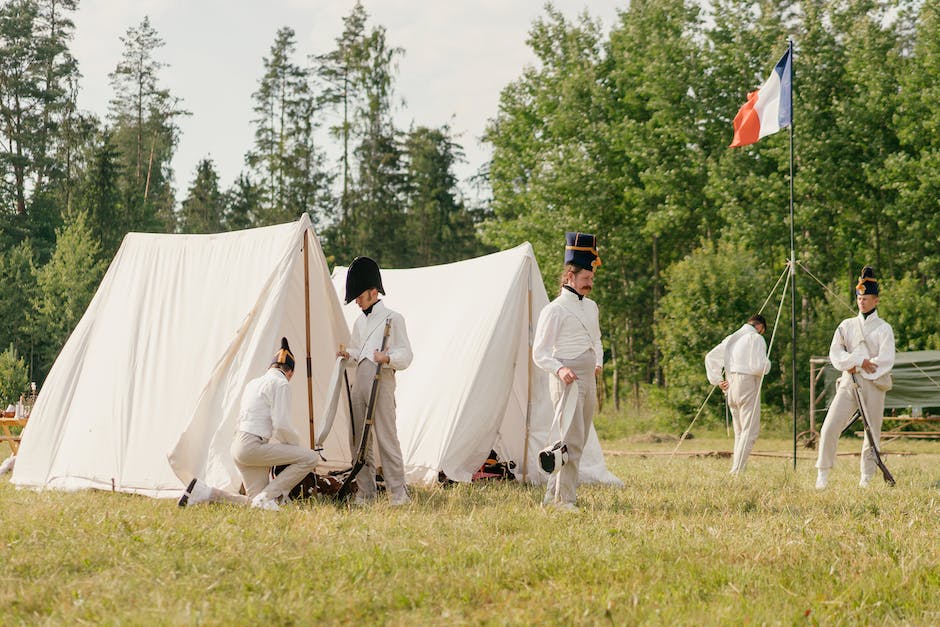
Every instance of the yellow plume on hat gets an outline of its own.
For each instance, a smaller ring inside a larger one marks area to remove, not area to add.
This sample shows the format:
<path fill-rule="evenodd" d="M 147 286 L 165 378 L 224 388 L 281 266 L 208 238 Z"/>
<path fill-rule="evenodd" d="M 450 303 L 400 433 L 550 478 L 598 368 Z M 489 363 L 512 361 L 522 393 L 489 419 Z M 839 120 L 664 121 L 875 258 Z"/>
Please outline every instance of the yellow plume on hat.
<path fill-rule="evenodd" d="M 288 341 L 286 337 L 282 337 L 281 342 L 281 347 L 277 352 L 274 359 L 274 363 L 279 366 L 285 366 L 288 370 L 293 370 L 295 365 L 295 359 L 289 347 Z"/>

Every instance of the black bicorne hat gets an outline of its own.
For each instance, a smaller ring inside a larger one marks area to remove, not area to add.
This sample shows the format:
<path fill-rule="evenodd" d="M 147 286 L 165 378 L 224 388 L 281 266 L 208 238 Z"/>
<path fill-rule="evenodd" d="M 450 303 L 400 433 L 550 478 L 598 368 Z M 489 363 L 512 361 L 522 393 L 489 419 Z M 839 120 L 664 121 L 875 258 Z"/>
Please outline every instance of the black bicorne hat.
<path fill-rule="evenodd" d="M 381 294 L 386 295 L 382 284 L 380 270 L 378 265 L 372 258 L 361 256 L 354 259 L 347 271 L 345 297 L 346 304 L 354 300 L 365 291 L 375 287 Z"/>
<path fill-rule="evenodd" d="M 580 232 L 566 232 L 566 244 L 564 262 L 566 264 L 574 264 L 584 269 L 594 271 L 601 263 L 597 249 L 596 237 L 594 235 Z"/>
<path fill-rule="evenodd" d="M 274 358 L 273 364 L 280 366 L 284 366 L 285 369 L 290 370 L 294 370 L 295 364 L 295 359 L 289 347 L 288 341 L 286 337 L 282 337 L 281 342 L 281 346 Z"/>
<path fill-rule="evenodd" d="M 869 266 L 865 266 L 862 270 L 861 275 L 855 289 L 857 295 L 879 295 L 879 285 L 873 269 Z"/>

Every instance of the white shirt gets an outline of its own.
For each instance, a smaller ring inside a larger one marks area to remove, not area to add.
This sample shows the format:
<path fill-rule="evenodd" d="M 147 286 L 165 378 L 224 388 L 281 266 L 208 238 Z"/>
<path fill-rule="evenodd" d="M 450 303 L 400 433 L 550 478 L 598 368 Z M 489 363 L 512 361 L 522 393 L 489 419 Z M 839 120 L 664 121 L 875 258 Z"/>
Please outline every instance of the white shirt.
<path fill-rule="evenodd" d="M 577 295 L 563 288 L 559 296 L 542 309 L 536 328 L 532 352 L 533 359 L 537 366 L 550 373 L 556 373 L 563 365 L 558 359 L 573 359 L 590 349 L 594 351 L 596 367 L 603 365 L 603 351 L 599 326 L 599 312 L 596 303 L 588 298 L 579 299 Z"/>
<path fill-rule="evenodd" d="M 746 323 L 740 329 L 724 338 L 720 344 L 707 353 L 705 360 L 706 373 L 709 381 L 712 385 L 718 385 L 722 380 L 722 372 L 762 376 L 768 372 L 771 364 L 767 356 L 766 341 L 753 325 Z"/>
<path fill-rule="evenodd" d="M 290 394 L 289 383 L 284 373 L 279 368 L 269 368 L 264 375 L 251 381 L 246 385 L 242 396 L 238 426 L 238 430 L 267 439 L 273 438 L 285 444 L 299 444 L 299 438 L 290 423 Z"/>
<path fill-rule="evenodd" d="M 370 313 L 356 318 L 350 339 L 351 347 L 347 348 L 351 360 L 357 364 L 364 359 L 374 361 L 374 352 L 381 349 L 385 324 L 386 319 L 391 319 L 391 327 L 387 347 L 386 347 L 390 360 L 387 366 L 395 370 L 405 370 L 414 359 L 403 316 L 396 312 L 387 308 L 381 300 L 374 304 Z"/>
<path fill-rule="evenodd" d="M 866 320 L 861 313 L 854 317 L 842 321 L 834 334 L 830 348 L 829 357 L 832 364 L 838 370 L 847 371 L 854 367 L 859 375 L 866 379 L 873 380 L 891 371 L 895 360 L 895 345 L 892 327 L 878 316 L 877 312 L 872 312 Z M 875 372 L 869 373 L 861 369 L 864 359 L 868 359 L 877 366 Z"/>

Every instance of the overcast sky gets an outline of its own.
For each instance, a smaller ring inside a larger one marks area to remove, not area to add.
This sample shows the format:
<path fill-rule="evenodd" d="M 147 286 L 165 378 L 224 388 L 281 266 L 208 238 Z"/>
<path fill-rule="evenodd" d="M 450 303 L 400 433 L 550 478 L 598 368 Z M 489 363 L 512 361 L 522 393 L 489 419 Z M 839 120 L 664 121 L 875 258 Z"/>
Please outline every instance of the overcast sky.
<path fill-rule="evenodd" d="M 263 72 L 262 59 L 268 54 L 278 27 L 289 26 L 297 32 L 297 64 L 305 64 L 307 55 L 329 52 L 341 30 L 343 17 L 349 14 L 355 0 L 80 0 L 72 49 L 82 73 L 79 107 L 105 118 L 111 93 L 108 77 L 123 52 L 120 37 L 147 16 L 165 43 L 156 59 L 167 64 L 160 81 L 193 114 L 179 121 L 182 133 L 174 165 L 179 200 L 184 197 L 199 159 L 210 157 L 216 166 L 225 190 L 243 169 L 244 155 L 253 143 L 251 97 Z M 406 103 L 396 116 L 399 127 L 451 125 L 468 158 L 456 173 L 464 180 L 489 159 L 489 148 L 479 142 L 487 121 L 496 114 L 500 90 L 536 59 L 525 43 L 532 21 L 545 13 L 543 0 L 364 0 L 371 24 L 385 26 L 389 45 L 405 48 L 396 79 L 396 95 Z M 609 32 L 625 0 L 555 0 L 554 5 L 571 20 L 585 10 Z"/>

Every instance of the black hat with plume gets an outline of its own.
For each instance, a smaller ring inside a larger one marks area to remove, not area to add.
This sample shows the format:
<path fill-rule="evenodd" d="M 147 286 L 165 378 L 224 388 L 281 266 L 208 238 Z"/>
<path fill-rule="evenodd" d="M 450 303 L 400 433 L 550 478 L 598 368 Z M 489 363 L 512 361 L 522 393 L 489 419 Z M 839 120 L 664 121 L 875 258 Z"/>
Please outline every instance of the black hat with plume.
<path fill-rule="evenodd" d="M 295 359 L 289 347 L 288 341 L 286 337 L 282 337 L 280 348 L 276 354 L 272 365 L 283 366 L 283 369 L 293 371 L 295 366 Z"/>
<path fill-rule="evenodd" d="M 879 285 L 873 268 L 869 266 L 865 266 L 862 270 L 861 275 L 855 289 L 857 295 L 873 295 L 877 296 L 879 293 Z"/>

